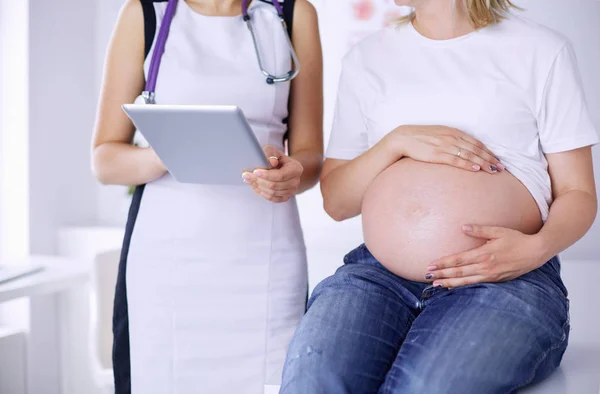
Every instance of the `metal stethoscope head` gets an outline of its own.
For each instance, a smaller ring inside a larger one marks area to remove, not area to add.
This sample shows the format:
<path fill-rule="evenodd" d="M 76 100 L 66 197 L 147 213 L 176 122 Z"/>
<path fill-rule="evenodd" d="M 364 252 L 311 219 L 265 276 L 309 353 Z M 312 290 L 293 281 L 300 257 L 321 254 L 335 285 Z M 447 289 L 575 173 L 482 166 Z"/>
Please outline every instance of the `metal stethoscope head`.
<path fill-rule="evenodd" d="M 266 78 L 267 84 L 271 85 L 277 83 L 290 81 L 297 76 L 300 70 L 300 65 L 288 32 L 282 8 L 277 0 L 269 0 L 274 7 L 280 20 L 284 35 L 287 41 L 292 61 L 292 69 L 283 75 L 274 75 L 265 70 L 255 32 L 252 25 L 252 18 L 250 14 L 248 4 L 250 0 L 242 0 L 242 16 L 247 25 L 252 37 L 258 63 L 260 70 Z M 158 73 L 161 61 L 172 20 L 173 20 L 178 0 L 169 0 L 157 38 L 150 65 L 145 88 L 141 96 L 146 104 L 154 104 L 155 100 L 155 90 Z"/>
<path fill-rule="evenodd" d="M 252 37 L 257 58 L 261 72 L 267 77 L 266 82 L 271 84 L 290 81 L 297 76 L 300 70 L 300 65 L 292 43 L 288 33 L 288 29 L 286 24 L 282 7 L 277 0 L 270 0 L 274 7 L 280 20 L 284 35 L 286 38 L 292 61 L 292 69 L 285 74 L 281 75 L 275 75 L 265 70 L 260 53 L 259 46 L 252 24 L 252 19 L 248 11 L 248 0 L 242 0 L 242 12 L 243 18 L 247 25 Z"/>

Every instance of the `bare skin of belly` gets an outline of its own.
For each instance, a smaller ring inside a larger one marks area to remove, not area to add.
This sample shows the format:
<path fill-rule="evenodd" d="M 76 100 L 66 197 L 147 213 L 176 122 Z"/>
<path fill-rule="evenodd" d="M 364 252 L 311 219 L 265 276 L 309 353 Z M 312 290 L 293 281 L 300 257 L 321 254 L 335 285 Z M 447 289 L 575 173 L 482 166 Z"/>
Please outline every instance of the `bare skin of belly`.
<path fill-rule="evenodd" d="M 466 236 L 462 231 L 462 226 L 466 224 L 491 225 L 514 229 L 527 234 L 537 233 L 542 225 L 541 215 L 535 201 L 523 184 L 507 171 L 495 174 L 489 174 L 482 171 L 475 173 L 445 165 L 425 163 L 404 158 L 383 171 L 370 185 L 363 199 L 362 212 L 363 231 L 366 245 L 377 260 L 394 274 L 409 280 L 424 282 L 428 266 L 437 259 L 472 249 L 487 242 Z"/>

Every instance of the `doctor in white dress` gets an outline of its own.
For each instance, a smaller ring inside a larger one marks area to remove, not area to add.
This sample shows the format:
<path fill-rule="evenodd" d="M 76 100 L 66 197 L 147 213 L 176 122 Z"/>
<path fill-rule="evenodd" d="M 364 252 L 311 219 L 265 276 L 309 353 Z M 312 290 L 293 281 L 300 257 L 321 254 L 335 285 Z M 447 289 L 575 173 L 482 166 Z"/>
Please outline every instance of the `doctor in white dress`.
<path fill-rule="evenodd" d="M 279 157 L 274 169 L 240 177 L 240 186 L 218 186 L 179 184 L 172 178 L 152 149 L 132 146 L 134 127 L 122 110 L 120 105 L 133 102 L 143 89 L 150 62 L 147 45 L 149 19 L 154 21 L 157 35 L 168 3 L 160 0 L 127 0 L 121 11 L 107 55 L 103 85 L 93 140 L 93 168 L 98 179 L 105 184 L 137 185 L 128 222 L 117 286 L 114 325 L 115 342 L 113 358 L 116 394 L 261 393 L 265 384 L 278 384 L 289 340 L 306 307 L 307 275 L 305 247 L 294 196 L 316 185 L 322 165 L 322 60 L 316 12 L 307 0 L 296 0 L 292 39 L 302 70 L 292 82 L 267 84 L 257 62 L 252 38 L 240 14 L 242 0 L 179 0 L 168 36 L 155 90 L 157 104 L 235 104 L 243 110 L 262 145 L 267 146 L 267 155 Z M 255 0 L 249 5 L 265 69 L 283 75 L 292 67 L 287 39 L 272 4 Z M 287 156 L 283 141 L 287 130 L 289 135 Z"/>

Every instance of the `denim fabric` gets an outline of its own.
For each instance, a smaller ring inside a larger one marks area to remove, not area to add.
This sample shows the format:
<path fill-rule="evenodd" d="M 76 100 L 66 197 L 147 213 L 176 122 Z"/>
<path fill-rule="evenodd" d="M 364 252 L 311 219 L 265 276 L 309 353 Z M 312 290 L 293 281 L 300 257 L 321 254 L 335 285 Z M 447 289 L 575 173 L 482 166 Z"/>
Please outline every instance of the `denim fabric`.
<path fill-rule="evenodd" d="M 308 309 L 291 342 L 283 374 L 281 394 L 392 394 L 480 394 L 511 393 L 522 387 L 545 378 L 557 368 L 567 347 L 569 331 L 569 303 L 566 290 L 560 278 L 560 263 L 555 257 L 538 269 L 512 281 L 471 285 L 450 290 L 400 278 L 386 270 L 362 244 L 346 256 L 342 267 L 316 287 L 309 301 Z"/>

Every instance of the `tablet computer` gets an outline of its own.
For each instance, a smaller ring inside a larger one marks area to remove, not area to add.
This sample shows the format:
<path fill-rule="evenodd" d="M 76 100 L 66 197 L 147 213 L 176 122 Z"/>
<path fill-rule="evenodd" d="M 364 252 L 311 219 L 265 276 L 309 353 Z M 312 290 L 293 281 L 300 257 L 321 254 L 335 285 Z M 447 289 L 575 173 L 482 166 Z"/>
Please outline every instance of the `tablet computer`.
<path fill-rule="evenodd" d="M 157 154 L 176 181 L 184 183 L 203 184 L 238 185 L 242 184 L 241 174 L 245 171 L 252 171 L 259 168 L 272 168 L 241 109 L 236 106 L 170 105 L 124 104 L 123 109 L 138 130 Z"/>

